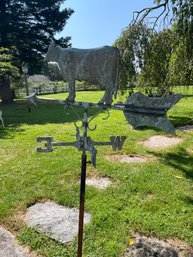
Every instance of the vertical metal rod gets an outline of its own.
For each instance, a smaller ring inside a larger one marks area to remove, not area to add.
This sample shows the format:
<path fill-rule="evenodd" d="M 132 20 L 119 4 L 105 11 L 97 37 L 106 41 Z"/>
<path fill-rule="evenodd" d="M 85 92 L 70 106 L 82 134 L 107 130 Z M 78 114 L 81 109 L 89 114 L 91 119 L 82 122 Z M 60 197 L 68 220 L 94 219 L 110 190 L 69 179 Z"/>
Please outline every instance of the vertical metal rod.
<path fill-rule="evenodd" d="M 26 96 L 29 96 L 29 90 L 27 78 L 27 73 L 28 71 L 24 73 L 25 82 L 26 92 Z M 31 112 L 31 108 L 29 102 L 27 106 L 28 112 Z"/>
<path fill-rule="evenodd" d="M 84 149 L 82 152 L 81 173 L 81 177 L 80 188 L 80 200 L 79 217 L 79 224 L 78 241 L 78 257 L 82 257 L 82 251 L 83 239 L 83 235 L 84 217 L 84 212 L 85 194 L 85 190 L 86 172 L 86 161 L 87 157 L 86 152 Z"/>
<path fill-rule="evenodd" d="M 84 212 L 85 194 L 86 175 L 86 165 L 87 161 L 86 148 L 87 137 L 88 119 L 88 109 L 84 109 L 83 128 L 83 145 L 81 167 L 81 173 L 80 192 L 80 199 L 79 218 L 79 222 L 78 241 L 78 257 L 82 257 L 83 236 L 84 220 Z"/>
<path fill-rule="evenodd" d="M 27 77 L 27 73 L 25 72 L 24 76 L 25 80 L 26 94 L 28 97 L 29 95 L 29 91 Z"/>

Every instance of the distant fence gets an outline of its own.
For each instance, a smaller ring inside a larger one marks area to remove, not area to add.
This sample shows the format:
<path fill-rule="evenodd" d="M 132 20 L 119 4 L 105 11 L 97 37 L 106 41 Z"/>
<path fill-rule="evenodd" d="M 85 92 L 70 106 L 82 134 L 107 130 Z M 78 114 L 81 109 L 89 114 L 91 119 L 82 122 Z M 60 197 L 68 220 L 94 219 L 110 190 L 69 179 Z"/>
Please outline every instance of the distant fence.
<path fill-rule="evenodd" d="M 31 94 L 37 91 L 38 95 L 53 94 L 60 93 L 64 93 L 69 91 L 68 88 L 68 83 L 66 82 L 57 82 L 55 83 L 45 83 L 37 84 L 33 83 L 28 85 L 29 90 L 29 94 Z M 127 85 L 126 91 L 130 94 L 135 93 L 133 92 L 139 91 L 145 94 L 146 95 L 150 95 L 150 91 L 152 94 L 156 93 L 158 91 L 158 87 L 151 87 L 153 88 L 147 87 L 139 87 L 131 88 Z M 94 85 L 89 85 L 83 82 L 76 81 L 76 91 L 93 91 L 104 90 L 104 88 Z M 193 95 L 193 85 L 189 85 L 191 86 L 180 86 L 174 87 L 171 91 L 178 94 L 189 95 Z M 15 89 L 15 94 L 17 98 L 23 97 L 26 96 L 26 91 L 25 87 L 21 87 L 23 88 Z"/>
<path fill-rule="evenodd" d="M 29 94 L 31 94 L 36 91 L 38 95 L 52 94 L 68 92 L 68 83 L 66 82 L 62 83 L 51 83 L 47 84 L 45 83 L 39 84 L 39 85 L 34 83 L 29 85 L 28 84 Z M 94 91 L 101 90 L 104 89 L 94 85 L 89 85 L 81 82 L 77 82 L 76 85 L 76 91 Z M 26 95 L 26 89 L 24 88 L 20 88 L 16 90 L 15 91 L 15 95 L 18 97 L 22 97 Z"/>

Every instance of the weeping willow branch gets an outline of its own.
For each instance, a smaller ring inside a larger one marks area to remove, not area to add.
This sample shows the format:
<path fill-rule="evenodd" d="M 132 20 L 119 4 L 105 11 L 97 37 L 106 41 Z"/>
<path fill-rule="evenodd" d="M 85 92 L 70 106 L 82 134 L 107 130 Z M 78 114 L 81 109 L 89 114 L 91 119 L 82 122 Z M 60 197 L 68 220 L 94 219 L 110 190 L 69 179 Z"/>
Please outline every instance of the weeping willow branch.
<path fill-rule="evenodd" d="M 148 17 L 150 18 L 154 18 L 155 20 L 153 24 L 153 29 L 154 29 L 159 19 L 165 14 L 165 16 L 163 20 L 165 21 L 165 20 L 168 15 L 170 10 L 169 5 L 169 0 L 165 0 L 164 3 L 162 3 L 152 7 L 148 7 L 143 9 L 139 11 L 134 11 L 133 14 L 133 20 L 132 18 L 131 24 L 140 23 L 142 23 L 150 14 L 151 13 L 156 10 L 162 10 L 158 15 L 159 16 L 153 17 Z M 163 10 L 162 9 L 163 7 Z"/>

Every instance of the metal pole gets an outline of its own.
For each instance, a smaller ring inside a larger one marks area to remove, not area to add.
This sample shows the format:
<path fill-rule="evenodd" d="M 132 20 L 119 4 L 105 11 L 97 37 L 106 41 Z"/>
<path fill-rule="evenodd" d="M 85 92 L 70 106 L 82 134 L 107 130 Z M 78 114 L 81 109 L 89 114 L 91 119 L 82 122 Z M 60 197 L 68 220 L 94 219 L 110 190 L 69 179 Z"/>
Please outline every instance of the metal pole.
<path fill-rule="evenodd" d="M 82 154 L 81 169 L 81 173 L 80 192 L 80 198 L 79 217 L 79 222 L 78 241 L 78 257 L 82 257 L 83 236 L 84 218 L 84 212 L 85 194 L 86 175 L 86 166 L 87 162 L 86 147 L 87 131 L 88 125 L 88 109 L 85 108 L 84 110 L 83 127 L 83 147 Z"/>
<path fill-rule="evenodd" d="M 86 172 L 86 163 L 87 157 L 86 152 L 84 149 L 82 152 L 81 173 L 81 177 L 80 188 L 80 200 L 79 217 L 79 224 L 78 241 L 78 257 L 82 257 L 82 251 L 83 239 L 83 235 L 84 217 L 84 212 L 85 194 L 85 190 Z"/>
<path fill-rule="evenodd" d="M 29 96 L 29 91 L 27 77 L 27 73 L 24 74 L 25 76 L 24 75 L 25 79 L 25 83 L 26 91 L 26 95 Z"/>
<path fill-rule="evenodd" d="M 28 97 L 29 95 L 29 91 L 27 77 L 27 72 L 24 73 L 25 80 L 26 94 Z M 29 103 L 28 106 L 28 112 L 31 112 L 31 109 Z"/>

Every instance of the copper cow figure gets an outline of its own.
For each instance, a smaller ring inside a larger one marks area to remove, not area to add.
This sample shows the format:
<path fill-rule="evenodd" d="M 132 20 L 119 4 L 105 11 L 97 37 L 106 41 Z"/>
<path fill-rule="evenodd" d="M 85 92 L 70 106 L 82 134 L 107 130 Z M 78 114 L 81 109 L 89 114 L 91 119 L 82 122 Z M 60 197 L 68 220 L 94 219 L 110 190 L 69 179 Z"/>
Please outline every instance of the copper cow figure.
<path fill-rule="evenodd" d="M 116 97 L 117 90 L 118 84 L 118 76 L 119 54 L 119 50 L 115 47 L 106 46 L 98 48 L 88 49 L 67 48 L 63 48 L 57 44 L 53 41 L 50 45 L 47 52 L 46 57 L 47 62 L 56 62 L 58 65 L 62 75 L 63 79 L 69 83 L 69 94 L 66 100 L 71 101 L 75 101 L 75 80 L 82 80 L 87 82 L 93 85 L 97 85 L 105 87 L 105 93 L 103 97 L 99 102 L 99 104 L 106 104 L 110 105 L 112 102 L 112 96 Z"/>

